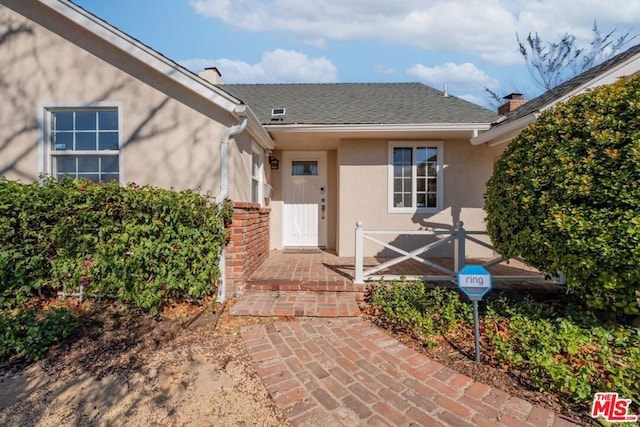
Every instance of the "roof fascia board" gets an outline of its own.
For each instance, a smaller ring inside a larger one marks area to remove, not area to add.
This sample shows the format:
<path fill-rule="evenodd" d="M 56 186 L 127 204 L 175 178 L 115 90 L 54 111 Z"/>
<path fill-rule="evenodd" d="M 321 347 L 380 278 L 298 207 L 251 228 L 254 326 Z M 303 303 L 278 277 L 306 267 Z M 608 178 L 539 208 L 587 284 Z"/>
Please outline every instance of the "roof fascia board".
<path fill-rule="evenodd" d="M 227 112 L 236 113 L 241 101 L 181 67 L 175 63 L 114 27 L 98 19 L 73 3 L 66 0 L 39 0 L 39 2 L 67 18 L 103 40 L 139 60 L 144 62 L 159 72 L 172 79 L 184 87 L 213 102 Z"/>
<path fill-rule="evenodd" d="M 252 136 L 256 143 L 265 149 L 269 150 L 273 150 L 275 147 L 275 143 L 263 125 L 260 124 L 260 122 L 255 114 L 250 108 L 246 108 L 244 115 L 249 119 L 248 126 L 248 130 L 250 135 Z"/>
<path fill-rule="evenodd" d="M 318 133 L 327 132 L 368 132 L 403 131 L 475 131 L 489 130 L 491 123 L 486 123 L 452 124 L 446 123 L 444 124 L 404 124 L 382 125 L 264 125 L 269 131 L 278 132 L 297 132 L 301 133 L 310 132 Z"/>
<path fill-rule="evenodd" d="M 615 67 L 609 69 L 580 86 L 569 92 L 554 102 L 545 106 L 539 110 L 542 112 L 546 110 L 558 103 L 563 102 L 587 90 L 597 86 L 614 83 L 619 79 L 623 77 L 633 75 L 639 72 L 640 68 L 640 53 Z"/>
<path fill-rule="evenodd" d="M 537 111 L 505 125 L 488 131 L 470 139 L 471 145 L 478 145 L 495 140 L 500 140 L 500 143 L 510 141 L 518 135 L 520 130 L 532 123 L 536 120 L 539 115 Z M 499 145 L 497 143 L 491 145 Z"/>

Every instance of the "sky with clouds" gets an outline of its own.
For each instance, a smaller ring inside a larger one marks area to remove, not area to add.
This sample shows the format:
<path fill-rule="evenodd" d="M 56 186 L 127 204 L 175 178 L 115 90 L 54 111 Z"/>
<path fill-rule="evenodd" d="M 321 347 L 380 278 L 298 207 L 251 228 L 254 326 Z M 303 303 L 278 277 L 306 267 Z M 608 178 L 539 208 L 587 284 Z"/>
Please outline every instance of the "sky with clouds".
<path fill-rule="evenodd" d="M 565 33 L 576 35 L 579 45 L 586 46 L 592 40 L 594 19 L 604 34 L 616 29 L 614 36 L 640 33 L 640 0 L 405 0 L 73 0 L 79 5 L 158 51 L 195 72 L 214 65 L 219 69 L 226 83 L 274 83 L 395 82 L 418 81 L 441 90 L 445 84 L 452 95 L 489 107 L 487 88 L 500 95 L 519 91 L 530 98 L 540 94 L 518 49 L 516 34 L 523 38 L 530 32 L 538 32 L 544 41 L 559 41 Z M 626 47 L 640 42 L 639 36 Z"/>

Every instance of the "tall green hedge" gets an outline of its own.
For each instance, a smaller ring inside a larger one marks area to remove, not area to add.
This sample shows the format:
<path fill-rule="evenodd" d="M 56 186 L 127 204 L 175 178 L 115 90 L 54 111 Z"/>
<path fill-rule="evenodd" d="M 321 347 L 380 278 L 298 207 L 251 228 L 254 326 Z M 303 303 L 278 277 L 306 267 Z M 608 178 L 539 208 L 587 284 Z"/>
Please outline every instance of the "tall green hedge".
<path fill-rule="evenodd" d="M 598 88 L 573 98 L 545 112 L 510 144 L 496 164 L 485 195 L 488 231 L 498 252 L 509 257 L 520 256 L 536 267 L 546 272 L 562 271 L 566 274 L 569 289 L 589 306 L 619 314 L 637 314 L 639 311 L 634 290 L 640 290 L 640 77 Z"/>
<path fill-rule="evenodd" d="M 210 204 L 206 198 L 192 191 L 177 192 L 132 184 L 121 188 L 117 183 L 97 184 L 82 180 L 65 179 L 59 182 L 47 180 L 41 185 L 37 183 L 27 185 L 0 178 L 0 307 L 17 306 L 38 292 L 53 294 L 61 289 L 71 293 L 82 287 L 86 293 L 114 297 L 154 313 L 161 305 L 172 301 L 198 298 L 215 293 L 219 276 L 218 257 L 226 239 L 225 222 L 230 220 L 230 211 Z"/>

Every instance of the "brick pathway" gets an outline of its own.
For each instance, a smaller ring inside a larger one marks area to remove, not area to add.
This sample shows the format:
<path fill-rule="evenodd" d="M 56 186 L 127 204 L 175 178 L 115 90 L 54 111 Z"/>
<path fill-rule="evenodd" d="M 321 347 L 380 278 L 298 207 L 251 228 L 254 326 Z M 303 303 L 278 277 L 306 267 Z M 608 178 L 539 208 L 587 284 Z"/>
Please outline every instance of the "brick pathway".
<path fill-rule="evenodd" d="M 475 381 L 446 367 L 407 347 L 361 319 L 311 319 L 248 326 L 242 329 L 242 337 L 259 375 L 277 405 L 294 426 L 438 426 L 442 425 L 465 426 L 569 426 L 575 425 L 552 412 Z"/>
<path fill-rule="evenodd" d="M 305 317 L 346 317 L 359 316 L 360 312 L 356 298 L 356 294 L 351 292 L 329 292 L 319 291 L 315 292 L 305 291 L 270 291 L 250 290 L 245 292 L 241 299 L 230 308 L 230 315 L 247 316 L 256 316 Z"/>
<path fill-rule="evenodd" d="M 251 277 L 246 284 L 247 289 L 260 290 L 303 291 L 360 292 L 365 291 L 365 285 L 356 285 L 352 283 L 354 261 L 350 259 L 340 258 L 331 252 L 319 251 L 313 252 L 292 253 L 285 251 L 272 251 L 269 257 Z"/>

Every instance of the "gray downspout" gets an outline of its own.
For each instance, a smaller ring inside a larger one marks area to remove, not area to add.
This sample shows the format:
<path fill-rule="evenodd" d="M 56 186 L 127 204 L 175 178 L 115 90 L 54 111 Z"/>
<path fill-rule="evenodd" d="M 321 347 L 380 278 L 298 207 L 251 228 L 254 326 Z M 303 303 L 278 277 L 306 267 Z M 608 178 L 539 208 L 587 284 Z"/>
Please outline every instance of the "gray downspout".
<path fill-rule="evenodd" d="M 228 128 L 224 133 L 220 142 L 220 191 L 215 200 L 216 204 L 221 205 L 227 200 L 229 193 L 229 141 L 231 137 L 242 133 L 245 129 L 247 125 L 247 117 L 240 117 L 239 124 Z M 223 245 L 219 260 L 220 280 L 216 302 L 223 303 L 226 298 L 226 250 Z"/>

